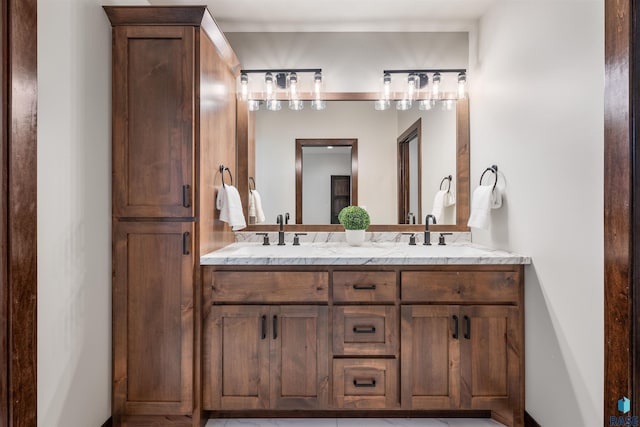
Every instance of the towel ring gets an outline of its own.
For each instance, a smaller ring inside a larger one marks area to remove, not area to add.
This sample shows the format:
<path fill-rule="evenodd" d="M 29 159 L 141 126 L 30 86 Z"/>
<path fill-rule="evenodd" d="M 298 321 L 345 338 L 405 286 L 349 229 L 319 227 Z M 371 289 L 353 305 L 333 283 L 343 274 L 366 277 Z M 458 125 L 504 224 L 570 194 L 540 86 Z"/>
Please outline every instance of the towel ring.
<path fill-rule="evenodd" d="M 249 177 L 249 190 L 251 191 L 255 190 L 256 186 L 255 181 L 253 177 Z M 251 188 L 251 183 L 253 183 L 253 188 Z"/>
<path fill-rule="evenodd" d="M 495 177 L 495 181 L 493 185 L 492 191 L 495 190 L 497 184 L 498 178 L 498 169 L 497 165 L 491 165 L 493 166 L 487 168 L 482 174 L 480 180 L 480 185 L 482 185 L 482 180 L 485 174 L 485 173 L 490 171 L 494 173 Z"/>
<path fill-rule="evenodd" d="M 230 185 L 233 185 L 233 177 L 230 171 L 230 169 L 222 164 L 219 166 L 219 170 L 221 174 L 222 178 L 222 186 L 225 187 L 224 177 L 224 173 L 225 169 L 229 174 L 230 180 Z"/>
<path fill-rule="evenodd" d="M 445 176 L 442 180 L 440 184 L 439 189 L 442 190 L 442 186 L 445 181 L 448 180 L 448 185 L 447 192 L 450 192 L 450 190 L 452 179 L 452 175 L 448 175 L 450 176 Z"/>

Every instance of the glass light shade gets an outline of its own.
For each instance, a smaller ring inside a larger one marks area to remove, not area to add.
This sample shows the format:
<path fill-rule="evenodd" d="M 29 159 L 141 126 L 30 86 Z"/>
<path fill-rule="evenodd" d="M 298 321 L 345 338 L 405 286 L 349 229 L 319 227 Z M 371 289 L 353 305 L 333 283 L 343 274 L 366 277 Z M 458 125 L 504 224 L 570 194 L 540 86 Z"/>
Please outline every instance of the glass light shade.
<path fill-rule="evenodd" d="M 244 73 L 242 73 L 240 77 L 240 94 L 241 100 L 246 101 L 248 98 L 248 75 Z"/>
<path fill-rule="evenodd" d="M 247 101 L 248 109 L 250 111 L 255 111 L 259 110 L 260 101 L 258 100 L 253 100 L 253 99 Z"/>
<path fill-rule="evenodd" d="M 311 101 L 311 108 L 318 111 L 320 110 L 324 110 L 326 107 L 326 102 L 323 100 L 317 99 L 315 99 Z"/>
<path fill-rule="evenodd" d="M 422 111 L 430 110 L 432 110 L 431 109 L 433 105 L 433 101 L 429 99 L 423 99 L 418 102 L 418 106 L 419 110 L 424 110 Z"/>
<path fill-rule="evenodd" d="M 410 99 L 401 99 L 403 100 L 398 100 L 396 103 L 396 109 L 401 111 L 405 111 L 410 109 L 412 107 L 412 103 Z"/>
<path fill-rule="evenodd" d="M 266 101 L 266 106 L 267 110 L 274 111 L 278 111 L 282 109 L 281 101 L 280 101 L 276 99 L 271 99 Z"/>
<path fill-rule="evenodd" d="M 293 99 L 289 100 L 289 108 L 292 110 L 298 111 L 303 109 L 304 108 L 304 104 L 302 100 L 296 99 Z"/>
<path fill-rule="evenodd" d="M 431 92 L 432 98 L 437 99 L 440 97 L 440 88 L 441 76 L 439 72 L 436 72 L 433 77 L 432 79 L 432 83 Z"/>
<path fill-rule="evenodd" d="M 374 106 L 375 110 L 379 111 L 388 110 L 390 107 L 390 101 L 387 99 L 379 99 L 374 102 Z"/>
<path fill-rule="evenodd" d="M 459 73 L 458 78 L 458 99 L 462 99 L 466 97 L 466 74 L 464 73 Z"/>

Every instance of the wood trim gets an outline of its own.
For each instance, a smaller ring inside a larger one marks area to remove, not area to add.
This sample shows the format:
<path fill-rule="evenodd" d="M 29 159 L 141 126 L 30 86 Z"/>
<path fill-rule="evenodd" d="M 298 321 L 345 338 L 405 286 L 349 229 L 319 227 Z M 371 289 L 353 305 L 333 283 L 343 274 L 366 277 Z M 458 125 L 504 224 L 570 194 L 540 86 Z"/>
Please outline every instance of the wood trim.
<path fill-rule="evenodd" d="M 7 69 L 8 61 L 7 50 L 8 46 L 7 21 L 7 0 L 2 0 L 0 12 L 0 40 L 3 58 L 0 79 L 3 83 L 0 87 L 0 95 L 2 99 L 0 118 L 2 132 L 0 138 L 0 183 L 2 198 L 0 198 L 0 326 L 0 427 L 9 427 L 9 322 L 9 315 L 8 306 L 9 302 L 8 251 L 8 198 L 4 195 L 8 194 L 8 172 L 9 168 L 8 155 L 8 138 L 7 125 L 10 121 L 8 114 L 8 77 Z"/>
<path fill-rule="evenodd" d="M 8 353 L 0 358 L 4 363 L 2 369 L 4 379 L 0 384 L 9 388 L 0 393 L 8 398 L 0 407 L 7 406 L 6 418 L 0 419 L 0 426 L 5 422 L 12 427 L 36 427 L 37 403 L 37 242 L 37 166 L 37 0 L 2 0 L 2 41 L 3 45 L 2 88 L 2 171 L 3 201 L 2 218 L 3 228 L 1 245 L 2 249 L 3 290 L 0 294 L 0 300 L 7 303 L 0 311 L 2 324 L 7 325 L 6 336 L 7 346 L 3 347 Z"/>
<path fill-rule="evenodd" d="M 631 12 L 632 1 L 628 0 L 605 2 L 605 101 L 604 124 L 604 315 L 605 326 L 604 349 L 605 353 L 604 380 L 604 426 L 608 425 L 608 416 L 617 415 L 617 400 L 624 396 L 637 400 L 632 394 L 631 326 L 632 322 L 630 285 L 632 270 L 632 237 L 634 230 L 631 220 L 631 191 L 632 167 L 630 154 L 634 144 L 631 138 L 630 105 Z"/>
<path fill-rule="evenodd" d="M 296 193 L 296 204 L 295 221 L 297 225 L 303 225 L 302 212 L 302 146 L 326 146 L 330 145 L 337 146 L 351 146 L 351 205 L 357 205 L 358 197 L 358 168 L 357 139 L 347 139 L 337 138 L 335 139 L 327 138 L 321 139 L 296 139 L 295 153 Z M 339 225 L 332 225 L 340 231 L 344 231 L 343 227 Z"/>
<path fill-rule="evenodd" d="M 409 208 L 408 198 L 403 197 L 405 194 L 405 188 L 409 187 L 409 175 L 402 171 L 409 169 L 409 157 L 406 153 L 408 152 L 408 146 L 402 146 L 417 136 L 418 176 L 418 201 L 417 224 L 421 224 L 422 212 L 422 152 L 421 147 L 422 133 L 421 131 L 422 127 L 421 118 L 419 118 L 411 125 L 397 138 L 398 150 L 398 191 L 397 195 L 398 211 L 398 224 L 403 224 L 408 214 L 410 207 Z"/>
<path fill-rule="evenodd" d="M 491 418 L 491 411 L 485 410 L 405 410 L 401 409 L 395 410 L 381 410 L 359 409 L 356 412 L 347 410 L 311 410 L 307 411 L 273 410 L 253 410 L 231 411 L 215 411 L 208 414 L 210 419 L 245 418 L 300 418 L 303 416 L 306 418 L 352 418 L 355 416 L 358 418 L 487 418 Z"/>
<path fill-rule="evenodd" d="M 459 231 L 470 231 L 466 224 L 470 214 L 470 131 L 469 108 L 469 99 L 460 99 L 457 103 L 456 111 L 457 117 L 457 134 L 456 181 L 455 185 L 456 191 L 456 226 Z"/>
<path fill-rule="evenodd" d="M 213 43 L 218 52 L 234 74 L 238 75 L 240 67 L 239 61 L 228 41 L 209 11 L 206 6 L 102 6 L 106 13 L 113 27 L 120 26 L 170 25 L 175 26 L 191 26 L 202 27 L 207 36 Z"/>

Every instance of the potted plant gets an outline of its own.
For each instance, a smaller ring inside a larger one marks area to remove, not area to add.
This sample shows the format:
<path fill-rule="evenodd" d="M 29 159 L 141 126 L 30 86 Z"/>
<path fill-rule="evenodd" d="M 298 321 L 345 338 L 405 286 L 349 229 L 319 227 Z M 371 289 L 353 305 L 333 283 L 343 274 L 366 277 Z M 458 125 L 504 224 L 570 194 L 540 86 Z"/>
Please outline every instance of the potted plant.
<path fill-rule="evenodd" d="M 341 210 L 338 216 L 339 222 L 344 226 L 347 243 L 353 246 L 360 246 L 364 241 L 365 231 L 370 224 L 370 216 L 366 210 L 357 206 L 347 206 Z"/>

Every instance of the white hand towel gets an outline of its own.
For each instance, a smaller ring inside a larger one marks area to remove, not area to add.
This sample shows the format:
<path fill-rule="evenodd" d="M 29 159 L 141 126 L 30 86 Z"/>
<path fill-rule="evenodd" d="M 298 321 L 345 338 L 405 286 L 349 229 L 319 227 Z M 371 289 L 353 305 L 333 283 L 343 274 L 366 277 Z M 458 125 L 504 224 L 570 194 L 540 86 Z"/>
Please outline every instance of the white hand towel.
<path fill-rule="evenodd" d="M 447 191 L 441 190 L 436 192 L 433 203 L 432 214 L 435 218 L 436 223 L 439 224 L 441 223 L 442 216 L 445 205 L 444 201 L 446 192 Z"/>
<path fill-rule="evenodd" d="M 455 193 L 451 190 L 448 190 L 444 196 L 444 207 L 449 207 L 455 205 L 456 201 Z"/>
<path fill-rule="evenodd" d="M 256 221 L 257 224 L 262 223 L 264 223 L 266 219 L 263 210 L 261 199 L 261 197 L 257 190 L 253 190 L 252 193 L 255 205 Z"/>
<path fill-rule="evenodd" d="M 241 230 L 246 227 L 246 224 L 242 209 L 242 206 L 239 193 L 235 187 L 231 185 L 227 185 L 219 187 L 216 202 L 217 209 L 220 210 L 220 220 L 229 224 L 233 231 Z"/>
<path fill-rule="evenodd" d="M 491 208 L 493 209 L 497 209 L 501 207 L 502 205 L 502 192 L 499 187 L 496 186 L 492 194 L 492 204 Z"/>
<path fill-rule="evenodd" d="M 249 224 L 255 224 L 256 222 L 256 215 L 255 198 L 253 194 L 253 191 L 249 191 L 249 199 L 248 214 Z"/>
<path fill-rule="evenodd" d="M 467 226 L 487 230 L 489 229 L 490 219 L 490 213 L 492 205 L 492 201 L 493 185 L 482 186 L 482 185 L 475 189 L 472 195 L 470 215 Z"/>

